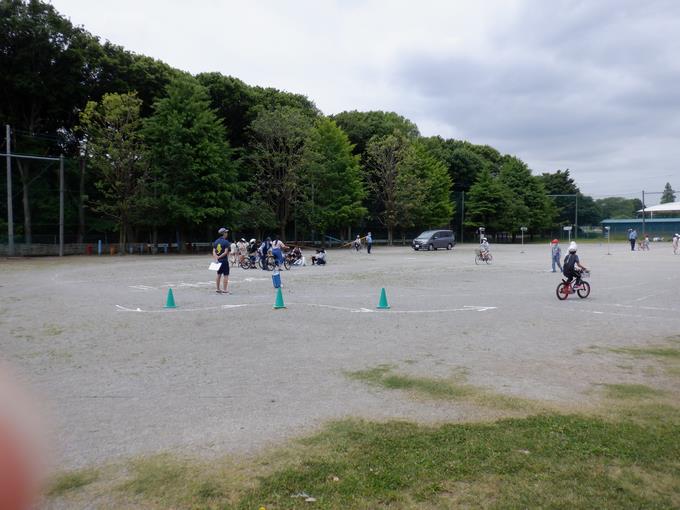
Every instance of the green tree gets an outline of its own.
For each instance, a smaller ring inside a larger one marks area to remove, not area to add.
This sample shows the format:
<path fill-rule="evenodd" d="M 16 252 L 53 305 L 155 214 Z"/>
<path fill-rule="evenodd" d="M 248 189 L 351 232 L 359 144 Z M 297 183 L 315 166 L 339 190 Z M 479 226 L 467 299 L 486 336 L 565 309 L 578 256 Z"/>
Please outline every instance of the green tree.
<path fill-rule="evenodd" d="M 642 208 L 642 204 L 640 199 L 630 199 L 619 197 L 607 197 L 595 200 L 595 201 L 601 212 L 604 219 L 608 218 L 615 219 L 622 219 L 635 217 L 636 212 Z"/>
<path fill-rule="evenodd" d="M 548 195 L 575 195 L 573 196 L 558 196 L 552 197 L 554 203 L 557 210 L 557 216 L 556 220 L 562 225 L 570 225 L 574 223 L 575 217 L 575 208 L 576 206 L 575 197 L 580 191 L 573 178 L 570 178 L 569 170 L 559 170 L 554 173 L 543 173 L 540 178 Z"/>
<path fill-rule="evenodd" d="M 156 212 L 147 217 L 154 218 L 154 226 L 158 225 L 160 218 L 165 218 L 165 223 L 175 226 L 184 234 L 201 225 L 220 223 L 233 218 L 236 187 L 236 169 L 231 157 L 232 153 L 226 138 L 225 130 L 220 120 L 210 108 L 210 101 L 206 90 L 192 77 L 184 76 L 173 80 L 167 87 L 167 96 L 154 104 L 154 112 L 145 125 L 145 138 L 150 149 L 152 160 L 153 191 L 156 198 L 150 209 Z"/>
<path fill-rule="evenodd" d="M 661 204 L 675 202 L 676 198 L 675 192 L 671 186 L 669 182 L 667 182 L 664 188 L 660 201 Z"/>
<path fill-rule="evenodd" d="M 511 209 L 512 213 L 512 227 L 513 233 L 517 232 L 521 226 L 525 226 L 533 233 L 548 229 L 553 223 L 556 212 L 552 202 L 546 193 L 542 180 L 532 175 L 531 171 L 523 161 L 513 156 L 504 156 L 499 175 L 499 179 L 512 192 L 513 200 Z"/>
<path fill-rule="evenodd" d="M 367 215 L 367 209 L 361 204 L 366 195 L 357 156 L 352 154 L 352 147 L 347 136 L 332 119 L 322 117 L 317 120 L 307 139 L 305 163 L 301 173 L 301 196 L 299 200 L 299 213 L 312 228 L 324 234 L 330 229 L 337 229 L 355 224 Z"/>
<path fill-rule="evenodd" d="M 250 126 L 251 143 L 251 152 L 248 157 L 254 171 L 252 188 L 257 189 L 259 197 L 276 219 L 281 236 L 285 238 L 285 229 L 291 219 L 296 201 L 298 197 L 300 175 L 305 162 L 305 144 L 312 126 L 312 119 L 301 110 L 289 106 L 285 106 L 271 110 L 262 110 Z"/>
<path fill-rule="evenodd" d="M 417 142 L 404 153 L 404 157 L 399 166 L 400 192 L 406 195 L 399 199 L 400 204 L 406 205 L 408 214 L 404 214 L 399 222 L 402 227 L 420 226 L 432 228 L 448 226 L 452 219 L 454 211 L 454 205 L 451 199 L 451 193 L 452 183 L 446 165 L 440 160 L 431 154 L 424 144 Z"/>
<path fill-rule="evenodd" d="M 363 157 L 370 139 L 374 137 L 381 138 L 396 132 L 405 137 L 412 140 L 419 136 L 418 128 L 413 122 L 393 112 L 374 111 L 362 112 L 354 110 L 342 112 L 331 117 L 347 134 L 350 141 L 354 146 L 354 153 Z"/>
<path fill-rule="evenodd" d="M 101 195 L 94 203 L 94 210 L 114 219 L 119 233 L 119 252 L 123 253 L 131 223 L 140 207 L 148 177 L 148 157 L 141 133 L 142 122 L 140 118 L 141 101 L 133 94 L 105 94 L 100 103 L 89 101 L 81 115 L 81 128 L 85 135 L 91 167 L 96 171 L 96 186 Z"/>
<path fill-rule="evenodd" d="M 90 34 L 73 24 L 57 12 L 52 5 L 40 1 L 2 0 L 0 4 L 0 118 L 14 129 L 12 143 L 15 152 L 52 155 L 59 151 L 55 144 L 47 145 L 33 138 L 16 136 L 21 131 L 29 135 L 45 135 L 54 136 L 57 130 L 72 127 L 77 121 L 77 109 L 85 105 L 88 91 L 86 86 L 88 77 L 86 56 L 89 47 L 97 43 Z M 24 234 L 27 243 L 32 242 L 33 222 L 33 205 L 31 185 L 35 180 L 32 170 L 35 164 L 27 160 L 15 160 L 22 187 Z"/>
<path fill-rule="evenodd" d="M 398 168 L 406 146 L 405 138 L 394 135 L 388 135 L 382 138 L 372 138 L 366 148 L 366 170 L 368 187 L 375 202 L 377 219 L 388 229 L 388 244 L 392 244 L 394 231 L 399 223 L 399 195 Z"/>
<path fill-rule="evenodd" d="M 501 231 L 511 227 L 513 218 L 508 212 L 512 210 L 513 205 L 511 191 L 498 179 L 493 177 L 488 169 L 484 169 L 478 176 L 476 181 L 470 189 L 466 197 L 466 215 L 465 224 L 469 227 L 475 227 L 483 226 L 489 231 Z"/>

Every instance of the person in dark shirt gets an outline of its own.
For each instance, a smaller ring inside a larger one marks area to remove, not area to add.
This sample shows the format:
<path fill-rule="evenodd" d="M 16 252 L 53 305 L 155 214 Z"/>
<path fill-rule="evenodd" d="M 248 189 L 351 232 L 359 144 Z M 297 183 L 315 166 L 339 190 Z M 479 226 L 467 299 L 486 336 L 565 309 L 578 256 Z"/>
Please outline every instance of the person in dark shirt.
<path fill-rule="evenodd" d="M 213 256 L 215 261 L 221 264 L 221 265 L 217 272 L 216 281 L 216 293 L 229 294 L 228 288 L 229 272 L 229 265 L 228 256 L 232 245 L 228 239 L 229 229 L 223 227 L 219 229 L 218 233 L 221 235 L 213 244 Z M 222 281 L 222 289 L 220 289 L 220 281 Z"/>
<path fill-rule="evenodd" d="M 581 283 L 581 275 L 582 271 L 587 271 L 587 268 L 581 263 L 577 253 L 577 247 L 576 243 L 572 241 L 569 247 L 569 254 L 565 257 L 563 265 L 563 275 L 568 278 L 566 283 L 570 285 L 574 278 L 576 279 L 573 289 L 578 289 Z"/>

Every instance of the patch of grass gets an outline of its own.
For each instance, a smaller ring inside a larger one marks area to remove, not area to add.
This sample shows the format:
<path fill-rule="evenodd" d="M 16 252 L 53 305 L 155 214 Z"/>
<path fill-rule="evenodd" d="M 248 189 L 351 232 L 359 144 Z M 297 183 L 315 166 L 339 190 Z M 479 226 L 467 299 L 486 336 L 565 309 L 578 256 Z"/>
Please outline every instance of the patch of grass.
<path fill-rule="evenodd" d="M 639 359 L 653 359 L 659 363 L 663 368 L 666 374 L 672 377 L 676 377 L 680 376 L 680 348 L 673 345 L 668 346 L 657 346 L 637 347 L 615 348 L 607 348 L 609 352 L 630 356 Z M 656 375 L 654 367 L 646 367 L 644 370 L 645 375 Z M 669 337 L 667 340 L 672 344 L 678 344 L 678 337 Z"/>
<path fill-rule="evenodd" d="M 606 394 L 609 398 L 620 399 L 643 399 L 656 397 L 664 395 L 664 392 L 645 385 L 635 384 L 603 384 Z"/>
<path fill-rule="evenodd" d="M 97 480 L 99 477 L 99 471 L 95 469 L 81 469 L 83 470 L 74 471 L 60 474 L 55 476 L 49 485 L 47 492 L 48 496 L 53 497 L 60 496 L 68 492 L 77 490 L 90 484 Z"/>
<path fill-rule="evenodd" d="M 630 415 L 619 419 L 549 414 L 484 423 L 424 426 L 403 422 L 372 423 L 361 420 L 347 420 L 331 423 L 319 433 L 299 441 L 287 450 L 274 450 L 254 459 L 245 459 L 236 469 L 230 460 L 198 462 L 165 455 L 134 462 L 125 475 L 129 479 L 107 495 L 111 508 L 124 507 L 207 509 L 230 508 L 248 510 L 261 507 L 281 509 L 316 508 L 349 510 L 370 508 L 429 509 L 465 507 L 486 508 L 677 508 L 680 504 L 680 412 L 671 406 L 630 406 Z M 303 493 L 317 498 L 314 505 L 294 496 Z M 643 415 L 643 420 L 633 420 L 632 415 Z M 84 487 L 83 500 L 89 498 Z"/>
<path fill-rule="evenodd" d="M 61 334 L 65 331 L 64 328 L 62 328 L 56 325 L 46 325 L 43 332 L 45 336 L 57 336 Z"/>
<path fill-rule="evenodd" d="M 438 400 L 461 401 L 495 409 L 516 410 L 538 410 L 538 404 L 528 400 L 499 394 L 465 383 L 466 369 L 461 369 L 454 377 L 447 379 L 427 378 L 393 373 L 394 365 L 380 365 L 369 369 L 346 373 L 349 378 L 391 390 L 401 390 L 409 392 L 419 397 Z"/>
<path fill-rule="evenodd" d="M 609 348 L 608 350 L 615 353 L 624 354 L 635 357 L 653 357 L 669 359 L 680 359 L 680 348 L 659 346 L 657 347 L 641 347 L 619 348 Z"/>

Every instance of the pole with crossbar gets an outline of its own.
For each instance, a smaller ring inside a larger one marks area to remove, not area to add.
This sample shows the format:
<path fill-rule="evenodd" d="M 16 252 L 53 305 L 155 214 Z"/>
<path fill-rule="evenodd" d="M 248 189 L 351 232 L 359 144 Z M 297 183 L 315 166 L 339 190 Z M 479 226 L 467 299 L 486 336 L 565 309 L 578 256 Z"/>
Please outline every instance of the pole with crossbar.
<path fill-rule="evenodd" d="M 15 252 L 14 243 L 13 215 L 12 192 L 11 160 L 10 141 L 10 127 L 8 123 L 6 126 L 6 169 L 7 191 L 7 206 L 8 240 L 8 256 L 14 256 Z"/>

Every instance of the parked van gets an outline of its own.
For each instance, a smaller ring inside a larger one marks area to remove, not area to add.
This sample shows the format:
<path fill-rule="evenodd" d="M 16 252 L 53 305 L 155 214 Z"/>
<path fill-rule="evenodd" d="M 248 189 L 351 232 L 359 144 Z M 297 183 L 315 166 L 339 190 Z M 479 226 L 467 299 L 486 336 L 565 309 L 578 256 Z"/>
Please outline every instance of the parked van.
<path fill-rule="evenodd" d="M 450 230 L 429 230 L 422 233 L 412 241 L 412 246 L 414 250 L 435 250 L 439 248 L 445 248 L 450 251 L 456 244 L 454 232 Z"/>

